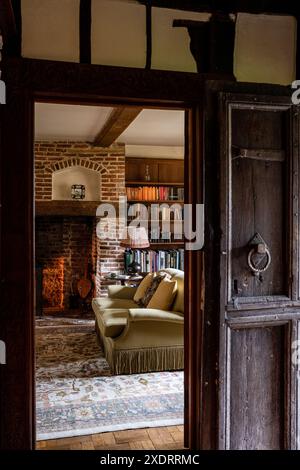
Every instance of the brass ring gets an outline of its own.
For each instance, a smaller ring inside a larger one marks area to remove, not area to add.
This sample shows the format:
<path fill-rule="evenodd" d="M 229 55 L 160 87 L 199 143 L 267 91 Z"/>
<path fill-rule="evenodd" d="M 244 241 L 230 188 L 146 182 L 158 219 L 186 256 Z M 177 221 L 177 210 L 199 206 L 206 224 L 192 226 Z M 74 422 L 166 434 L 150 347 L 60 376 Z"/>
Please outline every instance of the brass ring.
<path fill-rule="evenodd" d="M 252 257 L 255 252 L 256 254 L 256 249 L 254 248 L 249 252 L 248 257 L 248 265 L 251 271 L 255 273 L 262 273 L 266 271 L 269 267 L 271 263 L 271 256 L 270 251 L 266 248 L 265 254 L 267 255 L 268 260 L 266 264 L 263 268 L 257 268 L 253 265 L 252 261 Z"/>

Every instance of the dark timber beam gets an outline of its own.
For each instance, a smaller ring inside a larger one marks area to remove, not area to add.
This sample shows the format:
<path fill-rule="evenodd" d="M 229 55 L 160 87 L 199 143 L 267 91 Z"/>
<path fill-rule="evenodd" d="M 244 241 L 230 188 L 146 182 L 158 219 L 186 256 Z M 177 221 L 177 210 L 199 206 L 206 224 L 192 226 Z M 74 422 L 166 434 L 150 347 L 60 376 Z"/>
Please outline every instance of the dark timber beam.
<path fill-rule="evenodd" d="M 16 33 L 16 25 L 15 20 L 14 13 L 11 0 L 1 0 L 0 5 L 0 28 L 3 36 L 6 41 L 13 37 Z"/>
<path fill-rule="evenodd" d="M 297 35 L 296 52 L 296 79 L 300 80 L 300 11 L 297 17 L 296 16 L 297 22 Z"/>
<path fill-rule="evenodd" d="M 12 57 L 20 57 L 21 55 L 22 24 L 21 17 L 21 0 L 0 0 L 0 28 L 2 32 L 4 40 L 4 55 Z"/>
<path fill-rule="evenodd" d="M 151 69 L 152 55 L 152 8 L 150 4 L 147 4 L 146 7 L 146 63 L 145 68 L 147 69 Z"/>
<path fill-rule="evenodd" d="M 143 109 L 139 107 L 133 107 L 127 108 L 123 107 L 119 107 L 114 109 L 105 124 L 96 137 L 93 143 L 95 146 L 108 147 L 118 138 L 135 119 Z"/>
<path fill-rule="evenodd" d="M 80 0 L 80 58 L 80 62 L 82 63 L 91 64 L 91 0 Z"/>
<path fill-rule="evenodd" d="M 297 2 L 290 0 L 209 0 L 164 0 L 163 2 L 160 0 L 139 0 L 140 3 L 146 5 L 151 5 L 157 7 L 202 12 L 214 12 L 229 13 L 244 12 L 256 14 L 263 13 L 292 14 L 291 15 L 296 14 L 299 9 Z"/>
<path fill-rule="evenodd" d="M 173 21 L 173 27 L 183 27 L 187 28 L 190 38 L 190 50 L 197 64 L 197 69 L 198 73 L 210 73 L 231 74 L 233 77 L 233 62 L 234 50 L 235 28 L 235 23 L 228 14 L 213 13 L 209 21 L 182 20 L 180 19 Z"/>

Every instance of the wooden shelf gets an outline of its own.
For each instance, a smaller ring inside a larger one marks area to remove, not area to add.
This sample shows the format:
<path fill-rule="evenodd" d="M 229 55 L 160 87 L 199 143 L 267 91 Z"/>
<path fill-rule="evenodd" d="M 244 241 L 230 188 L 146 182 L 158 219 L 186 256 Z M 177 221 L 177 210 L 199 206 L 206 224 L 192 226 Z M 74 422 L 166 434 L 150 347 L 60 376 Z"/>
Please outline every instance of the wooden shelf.
<path fill-rule="evenodd" d="M 156 203 L 159 204 L 165 203 L 170 204 L 177 203 L 181 205 L 182 204 L 184 204 L 184 201 L 180 200 L 127 200 L 128 203 L 133 203 L 148 204 L 152 204 Z"/>
<path fill-rule="evenodd" d="M 150 226 L 152 222 L 159 223 L 167 222 L 165 220 L 161 219 L 139 219 L 139 222 L 143 223 L 144 222 L 149 224 Z M 183 219 L 170 219 L 168 222 L 171 224 L 177 223 L 181 223 L 182 224 L 184 222 Z M 137 217 L 135 216 L 129 216 L 126 218 L 130 219 L 134 219 Z"/>
<path fill-rule="evenodd" d="M 47 200 L 43 201 L 36 201 L 35 206 L 35 215 L 38 216 L 96 216 L 96 211 L 101 201 L 93 201 L 71 200 L 67 201 L 61 200 Z"/>
<path fill-rule="evenodd" d="M 174 242 L 150 243 L 150 248 L 157 249 L 168 249 L 173 248 L 184 247 L 185 243 L 180 241 L 176 242 Z"/>
<path fill-rule="evenodd" d="M 126 181 L 126 187 L 129 186 L 160 186 L 173 187 L 171 186 L 178 187 L 184 187 L 184 183 L 183 182 L 179 182 L 171 183 L 170 182 L 166 183 L 161 182 L 157 182 L 147 181 L 149 182 L 141 181 Z"/>
<path fill-rule="evenodd" d="M 167 159 L 169 160 L 157 159 L 130 158 L 126 160 L 126 180 L 125 185 L 127 188 L 148 187 L 184 188 L 184 164 L 183 160 Z M 168 241 L 164 242 L 159 239 L 157 242 L 150 242 L 149 250 L 167 250 L 184 248 L 186 242 L 182 241 Z M 127 199 L 128 204 L 142 204 L 146 206 L 153 204 L 159 205 L 164 204 L 171 205 L 176 204 L 183 206 L 185 200 L 180 200 L 170 199 L 166 200 L 156 199 L 152 200 L 142 199 Z M 178 220 L 170 219 L 170 232 L 173 231 L 174 224 L 183 224 L 183 219 Z M 166 194 L 167 190 L 163 195 L 156 190 L 147 194 L 151 197 L 164 195 L 170 198 L 170 194 Z M 140 196 L 142 192 L 146 193 L 148 191 L 142 191 L 138 192 L 133 190 L 128 192 L 132 197 Z M 152 179 L 150 182 L 143 179 L 146 173 L 147 165 Z M 162 219 L 158 220 L 150 219 L 149 224 L 152 222 L 158 223 L 161 228 L 163 221 Z M 179 194 L 175 190 L 172 195 Z M 152 214 L 156 217 L 159 217 L 158 214 Z M 183 193 L 178 196 L 183 197 Z"/>

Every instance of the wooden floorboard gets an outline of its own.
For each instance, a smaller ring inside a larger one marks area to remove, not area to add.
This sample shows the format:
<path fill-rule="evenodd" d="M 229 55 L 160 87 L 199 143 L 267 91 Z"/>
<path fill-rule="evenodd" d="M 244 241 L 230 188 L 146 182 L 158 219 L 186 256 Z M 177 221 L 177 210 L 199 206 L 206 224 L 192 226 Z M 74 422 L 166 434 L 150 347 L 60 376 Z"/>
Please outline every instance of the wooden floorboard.
<path fill-rule="evenodd" d="M 183 426 L 173 426 L 169 427 L 152 428 L 121 431 L 97 434 L 87 436 L 56 439 L 37 442 L 36 447 L 39 450 L 129 450 L 180 450 L 184 448 L 183 443 Z"/>

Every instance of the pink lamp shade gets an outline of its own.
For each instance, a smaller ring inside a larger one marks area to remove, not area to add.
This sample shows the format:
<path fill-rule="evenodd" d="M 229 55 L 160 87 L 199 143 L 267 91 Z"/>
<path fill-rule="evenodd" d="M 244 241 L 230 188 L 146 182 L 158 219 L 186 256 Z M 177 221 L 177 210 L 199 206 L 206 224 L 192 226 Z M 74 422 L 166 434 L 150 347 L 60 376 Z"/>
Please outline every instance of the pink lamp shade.
<path fill-rule="evenodd" d="M 131 226 L 127 228 L 127 236 L 123 239 L 121 241 L 121 246 L 128 248 L 137 249 L 149 248 L 150 246 L 149 240 L 146 228 L 144 227 L 131 227 Z"/>

